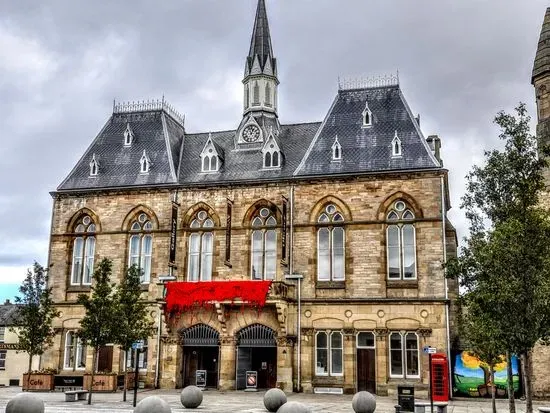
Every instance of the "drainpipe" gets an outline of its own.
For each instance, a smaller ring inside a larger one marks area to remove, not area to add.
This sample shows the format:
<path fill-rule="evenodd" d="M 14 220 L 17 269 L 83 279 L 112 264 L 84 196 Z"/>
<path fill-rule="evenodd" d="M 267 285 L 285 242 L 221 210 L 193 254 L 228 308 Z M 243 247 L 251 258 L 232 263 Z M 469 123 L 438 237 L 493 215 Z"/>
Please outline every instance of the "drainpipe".
<path fill-rule="evenodd" d="M 452 374 L 451 367 L 450 336 L 449 313 L 449 308 L 450 306 L 448 292 L 448 282 L 444 272 L 444 279 L 445 301 L 446 299 L 445 308 L 446 334 L 448 372 L 449 394 L 449 398 L 452 398 L 452 387 L 451 383 Z M 441 205 L 442 227 L 443 260 L 445 264 L 447 260 L 446 241 L 446 217 L 444 176 L 440 176 L 441 184 Z"/>

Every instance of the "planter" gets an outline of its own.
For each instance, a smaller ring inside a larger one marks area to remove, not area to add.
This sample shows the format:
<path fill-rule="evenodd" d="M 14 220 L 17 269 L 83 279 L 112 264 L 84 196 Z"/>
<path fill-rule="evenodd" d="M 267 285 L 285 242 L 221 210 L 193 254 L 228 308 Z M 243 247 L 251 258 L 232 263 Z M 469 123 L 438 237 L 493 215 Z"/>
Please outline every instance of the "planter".
<path fill-rule="evenodd" d="M 30 373 L 32 374 L 25 373 L 23 376 L 23 382 L 22 391 L 54 391 L 54 375 L 49 373 Z"/>
<path fill-rule="evenodd" d="M 117 389 L 117 374 L 94 374 L 93 392 L 115 392 Z M 91 374 L 87 373 L 84 376 L 84 384 L 83 388 L 86 390 L 90 388 Z"/>

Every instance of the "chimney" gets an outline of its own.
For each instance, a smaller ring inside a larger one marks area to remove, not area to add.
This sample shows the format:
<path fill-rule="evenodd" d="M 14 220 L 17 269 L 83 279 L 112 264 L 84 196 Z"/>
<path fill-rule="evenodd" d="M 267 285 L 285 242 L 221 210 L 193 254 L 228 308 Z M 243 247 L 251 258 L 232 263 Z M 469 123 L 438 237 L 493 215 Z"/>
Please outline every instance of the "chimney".
<path fill-rule="evenodd" d="M 430 135 L 426 140 L 433 154 L 440 164 L 442 167 L 443 163 L 441 157 L 441 141 L 438 135 Z"/>
<path fill-rule="evenodd" d="M 11 304 L 9 299 L 6 299 L 4 305 L 10 305 Z"/>

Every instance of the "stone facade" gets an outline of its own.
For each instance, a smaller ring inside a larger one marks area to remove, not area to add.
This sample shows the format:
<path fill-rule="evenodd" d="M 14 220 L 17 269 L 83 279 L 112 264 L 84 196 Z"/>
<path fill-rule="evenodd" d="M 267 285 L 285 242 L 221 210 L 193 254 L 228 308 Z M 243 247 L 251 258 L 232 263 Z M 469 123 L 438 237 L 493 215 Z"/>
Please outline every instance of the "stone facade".
<path fill-rule="evenodd" d="M 179 209 L 175 274 L 178 281 L 186 281 L 190 220 L 198 210 L 205 210 L 215 220 L 212 280 L 250 280 L 250 216 L 261 206 L 272 205 L 280 216 L 283 197 L 290 198 L 291 186 L 294 192 L 293 243 L 290 247 L 295 273 L 301 274 L 301 386 L 305 392 L 317 387 L 335 387 L 351 393 L 357 389 L 356 334 L 364 330 L 376 334 L 376 391 L 382 394 L 393 393 L 400 380 L 388 378 L 388 334 L 397 330 L 418 333 L 418 346 L 431 345 L 446 354 L 447 348 L 445 281 L 442 267 L 443 255 L 441 192 L 442 175 L 438 173 L 412 173 L 301 182 L 177 190 Z M 76 194 L 55 194 L 54 199 L 50 253 L 50 271 L 54 299 L 63 315 L 54 323 L 59 332 L 52 350 L 43 357 L 43 366 L 63 369 L 66 331 L 78 329 L 83 310 L 75 303 L 78 294 L 89 291 L 89 287 L 70 286 L 74 224 L 82 214 L 90 215 L 97 227 L 95 256 L 112 258 L 115 282 L 119 280 L 128 263 L 129 222 L 142 212 L 146 212 L 153 222 L 153 242 L 150 283 L 145 286 L 143 298 L 151 303 L 151 316 L 156 321 L 159 307 L 155 300 L 163 295 L 157 283 L 159 276 L 168 273 L 170 225 L 173 190 L 106 191 Z M 279 261 L 274 282 L 284 286 L 284 293 L 277 294 L 272 287 L 266 306 L 261 312 L 224 303 L 217 308 L 197 310 L 179 317 L 163 319 L 159 373 L 160 387 L 182 387 L 183 352 L 179 336 L 185 328 L 201 323 L 211 326 L 220 333 L 220 366 L 219 389 L 235 389 L 235 362 L 236 332 L 256 322 L 269 327 L 277 333 L 277 385 L 286 390 L 297 389 L 297 282 L 284 279 L 289 270 L 288 263 Z M 417 278 L 409 281 L 389 281 L 387 276 L 386 247 L 386 212 L 395 200 L 404 200 L 415 213 Z M 336 283 L 317 281 L 317 217 L 329 203 L 335 205 L 345 217 L 345 281 Z M 315 377 L 315 331 L 343 331 L 343 375 L 336 377 Z M 157 337 L 150 337 L 148 343 L 146 383 L 154 385 L 157 351 Z M 226 209 L 227 199 L 233 200 L 231 236 L 231 267 L 225 264 Z M 427 358 L 420 353 L 420 377 L 411 381 L 422 391 L 428 387 Z M 115 349 L 112 361 L 113 371 L 123 370 L 123 355 Z M 449 229 L 446 246 L 451 255 L 457 250 L 454 232 Z M 277 255 L 281 258 L 282 229 L 279 224 Z M 86 367 L 91 366 L 91 351 L 87 352 Z M 456 285 L 448 285 L 450 292 L 456 294 Z"/>

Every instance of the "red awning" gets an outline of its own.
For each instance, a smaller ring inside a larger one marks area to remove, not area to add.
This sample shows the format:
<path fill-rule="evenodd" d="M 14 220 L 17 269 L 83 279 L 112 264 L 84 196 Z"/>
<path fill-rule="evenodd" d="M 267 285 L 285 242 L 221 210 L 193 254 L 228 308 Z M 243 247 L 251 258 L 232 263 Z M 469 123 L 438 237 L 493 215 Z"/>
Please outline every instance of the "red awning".
<path fill-rule="evenodd" d="M 166 308 L 167 312 L 181 312 L 196 306 L 203 306 L 210 303 L 228 301 L 234 302 L 241 301 L 246 304 L 260 307 L 264 306 L 272 281 L 206 281 L 202 282 L 170 282 L 166 284 Z"/>

